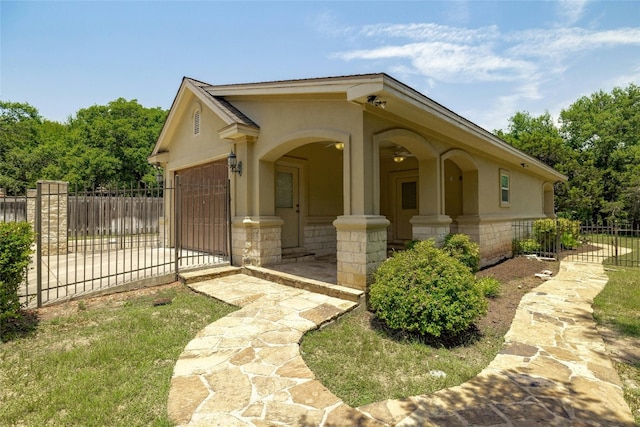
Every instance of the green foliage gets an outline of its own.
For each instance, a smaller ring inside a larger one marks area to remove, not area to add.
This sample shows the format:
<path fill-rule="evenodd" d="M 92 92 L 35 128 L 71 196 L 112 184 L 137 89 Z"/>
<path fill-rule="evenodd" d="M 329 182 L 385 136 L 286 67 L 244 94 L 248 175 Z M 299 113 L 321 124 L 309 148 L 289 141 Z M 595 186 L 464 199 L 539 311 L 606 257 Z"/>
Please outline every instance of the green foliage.
<path fill-rule="evenodd" d="M 476 280 L 476 285 L 484 296 L 490 298 L 495 298 L 500 295 L 501 287 L 501 283 L 496 279 L 492 277 L 483 277 Z"/>
<path fill-rule="evenodd" d="M 6 188 L 9 194 L 23 194 L 26 188 L 34 188 L 38 179 L 65 180 L 78 187 L 119 186 L 140 183 L 155 184 L 155 171 L 147 161 L 166 118 L 166 111 L 159 108 L 145 108 L 133 100 L 129 101 L 120 98 L 104 106 L 94 106 L 80 110 L 64 124 L 43 120 L 35 108 L 27 104 L 0 102 L 0 187 Z"/>
<path fill-rule="evenodd" d="M 560 113 L 559 121 L 560 127 L 556 126 L 548 113 L 535 118 L 526 113 L 520 112 L 511 117 L 508 131 L 494 131 L 497 135 L 507 142 L 553 167 L 568 177 L 568 182 L 557 184 L 555 188 L 555 206 L 559 215 L 581 220 L 623 219 L 636 223 L 640 222 L 640 86 L 631 83 L 625 88 L 616 87 L 609 93 L 599 91 L 589 96 L 582 97 Z"/>
<path fill-rule="evenodd" d="M 574 220 L 570 220 L 565 218 L 553 219 L 548 218 L 536 220 L 533 224 L 533 233 L 536 241 L 542 250 L 549 251 L 557 249 L 573 249 L 580 245 L 580 221 Z"/>
<path fill-rule="evenodd" d="M 18 288 L 24 279 L 30 259 L 33 234 L 30 225 L 26 223 L 0 223 L 0 342 L 11 332 L 11 325 L 15 324 L 22 316 L 18 293 Z"/>
<path fill-rule="evenodd" d="M 472 323 L 486 313 L 488 303 L 475 283 L 475 278 L 467 267 L 435 246 L 432 240 L 418 242 L 412 249 L 395 253 L 393 257 L 384 262 L 375 274 L 375 280 L 370 289 L 369 299 L 370 307 L 380 319 L 392 328 L 434 337 L 459 334 L 469 328 Z"/>
<path fill-rule="evenodd" d="M 513 239 L 512 246 L 514 255 L 528 254 L 537 253 L 541 250 L 541 245 L 534 239 Z"/>
<path fill-rule="evenodd" d="M 443 247 L 442 249 L 451 256 L 459 261 L 469 268 L 473 272 L 478 271 L 480 258 L 479 245 L 476 243 L 471 241 L 469 236 L 464 234 L 448 234 L 445 238 Z"/>

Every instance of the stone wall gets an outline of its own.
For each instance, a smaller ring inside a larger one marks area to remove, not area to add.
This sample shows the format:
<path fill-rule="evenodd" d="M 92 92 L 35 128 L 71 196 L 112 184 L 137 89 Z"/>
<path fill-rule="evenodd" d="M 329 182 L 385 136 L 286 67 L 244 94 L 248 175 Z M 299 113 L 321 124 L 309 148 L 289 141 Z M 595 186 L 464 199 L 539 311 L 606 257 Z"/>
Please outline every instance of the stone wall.
<path fill-rule="evenodd" d="M 504 222 L 493 222 L 480 225 L 480 236 L 481 258 L 480 265 L 485 266 L 495 264 L 503 259 L 512 257 L 512 221 L 506 221 Z"/>
<path fill-rule="evenodd" d="M 335 227 L 331 224 L 326 224 L 322 225 L 318 224 L 316 225 L 306 225 L 304 228 L 304 246 L 307 251 L 313 253 L 317 256 L 321 256 L 335 254 L 337 249 L 337 233 Z"/>
<path fill-rule="evenodd" d="M 389 222 L 386 218 L 377 216 L 344 216 L 338 218 L 334 223 L 337 230 L 337 280 L 340 285 L 362 290 L 366 290 L 367 286 L 372 282 L 374 273 L 379 266 L 387 257 L 387 229 Z"/>
<path fill-rule="evenodd" d="M 241 220 L 234 220 L 232 227 L 232 264 L 238 266 L 248 265 L 255 266 L 262 266 L 280 263 L 282 259 L 281 248 L 281 230 L 282 220 L 276 217 L 270 218 L 260 217 L 262 218 L 245 218 Z"/>

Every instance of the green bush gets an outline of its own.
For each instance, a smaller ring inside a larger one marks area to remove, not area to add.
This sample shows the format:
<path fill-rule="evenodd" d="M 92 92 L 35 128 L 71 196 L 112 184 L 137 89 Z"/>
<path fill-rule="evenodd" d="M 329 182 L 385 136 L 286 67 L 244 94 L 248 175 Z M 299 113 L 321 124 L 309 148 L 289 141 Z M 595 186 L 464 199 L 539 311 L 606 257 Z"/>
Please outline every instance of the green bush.
<path fill-rule="evenodd" d="M 534 239 L 513 239 L 513 249 L 514 255 L 527 254 L 540 252 L 541 248 L 540 244 Z"/>
<path fill-rule="evenodd" d="M 8 333 L 10 325 L 21 318 L 21 306 L 18 295 L 18 288 L 24 279 L 30 259 L 33 234 L 30 225 L 26 223 L 0 223 L 0 339 Z"/>
<path fill-rule="evenodd" d="M 542 251 L 552 251 L 556 248 L 557 230 L 557 222 L 553 219 L 548 218 L 546 219 L 540 219 L 533 222 L 533 231 L 535 239 L 538 243 Z"/>
<path fill-rule="evenodd" d="M 533 226 L 533 232 L 536 240 L 542 250 L 548 251 L 552 251 L 559 247 L 565 249 L 573 249 L 580 245 L 580 222 L 564 218 L 560 218 L 556 220 L 552 219 L 542 219 L 534 221 Z"/>
<path fill-rule="evenodd" d="M 375 280 L 370 289 L 369 302 L 371 310 L 391 328 L 436 337 L 443 335 L 455 335 L 468 329 L 474 321 L 486 314 L 487 301 L 475 284 L 475 278 L 469 269 L 463 264 L 435 246 L 433 240 L 426 240 L 415 244 L 412 249 L 396 253 L 382 264 L 375 274 Z"/>
<path fill-rule="evenodd" d="M 560 218 L 557 220 L 558 226 L 558 231 L 560 235 L 560 243 L 563 248 L 568 249 L 572 249 L 578 247 L 580 244 L 580 221 L 574 221 L 564 218 Z"/>
<path fill-rule="evenodd" d="M 500 295 L 501 287 L 501 283 L 496 279 L 492 277 L 484 277 L 477 279 L 476 284 L 482 294 L 486 297 L 491 298 L 495 298 Z"/>
<path fill-rule="evenodd" d="M 471 241 L 468 235 L 462 234 L 448 234 L 445 238 L 443 247 L 442 249 L 451 256 L 464 264 L 474 273 L 478 271 L 480 258 L 479 247 L 477 243 Z"/>

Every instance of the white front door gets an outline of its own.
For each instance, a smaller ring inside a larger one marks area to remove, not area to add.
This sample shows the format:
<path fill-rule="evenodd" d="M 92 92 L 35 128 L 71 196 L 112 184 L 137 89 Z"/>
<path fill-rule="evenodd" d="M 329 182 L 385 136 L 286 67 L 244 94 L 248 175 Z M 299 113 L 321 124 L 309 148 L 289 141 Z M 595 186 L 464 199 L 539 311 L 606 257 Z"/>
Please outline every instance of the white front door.
<path fill-rule="evenodd" d="M 395 240 L 411 240 L 413 237 L 411 219 L 419 213 L 418 204 L 418 176 L 408 176 L 406 177 L 397 177 L 395 180 L 395 232 Z"/>
<path fill-rule="evenodd" d="M 299 196 L 299 168 L 283 166 L 276 166 L 275 203 L 276 207 L 275 212 L 276 216 L 280 217 L 284 222 L 282 226 L 282 249 L 299 247 L 300 243 L 299 238 L 300 215 Z"/>

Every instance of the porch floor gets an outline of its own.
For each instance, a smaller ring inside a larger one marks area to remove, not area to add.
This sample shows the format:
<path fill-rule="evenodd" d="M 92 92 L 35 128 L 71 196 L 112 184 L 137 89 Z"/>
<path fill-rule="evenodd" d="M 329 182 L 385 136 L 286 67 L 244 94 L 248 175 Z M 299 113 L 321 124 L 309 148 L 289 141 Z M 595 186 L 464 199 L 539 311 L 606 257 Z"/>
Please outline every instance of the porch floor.
<path fill-rule="evenodd" d="M 311 261 L 294 262 L 282 264 L 265 266 L 264 268 L 318 281 L 333 284 L 337 284 L 337 261 L 335 255 L 328 255 L 326 256 L 316 257 L 316 259 Z"/>

